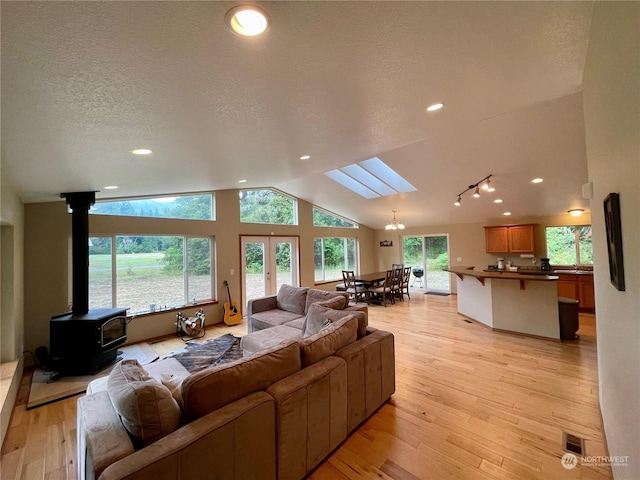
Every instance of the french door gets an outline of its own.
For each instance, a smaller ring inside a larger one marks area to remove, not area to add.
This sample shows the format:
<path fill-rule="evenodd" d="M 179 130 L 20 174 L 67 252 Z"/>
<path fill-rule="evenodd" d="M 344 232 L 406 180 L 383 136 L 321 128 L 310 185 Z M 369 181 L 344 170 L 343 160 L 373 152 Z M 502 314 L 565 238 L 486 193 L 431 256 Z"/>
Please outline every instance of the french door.
<path fill-rule="evenodd" d="M 410 285 L 416 287 L 423 287 L 430 291 L 435 292 L 450 293 L 451 290 L 449 273 L 443 270 L 449 265 L 448 235 L 426 235 L 424 236 L 408 236 L 403 238 L 403 252 L 404 262 L 406 266 L 412 266 L 412 272 Z M 422 269 L 422 275 L 415 273 L 418 269 Z"/>
<path fill-rule="evenodd" d="M 241 236 L 242 294 L 245 312 L 249 300 L 275 294 L 277 293 L 281 285 L 286 284 L 299 287 L 299 244 L 298 237 L 256 236 Z"/>

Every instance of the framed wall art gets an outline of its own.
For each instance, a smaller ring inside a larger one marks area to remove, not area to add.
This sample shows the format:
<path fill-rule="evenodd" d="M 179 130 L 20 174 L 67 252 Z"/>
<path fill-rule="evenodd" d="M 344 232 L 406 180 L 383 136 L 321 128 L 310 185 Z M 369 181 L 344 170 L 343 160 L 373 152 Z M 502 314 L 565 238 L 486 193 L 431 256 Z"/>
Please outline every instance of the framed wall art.
<path fill-rule="evenodd" d="M 604 199 L 604 210 L 608 253 L 610 277 L 611 283 L 620 291 L 625 291 L 623 252 L 621 228 L 620 207 L 619 193 L 611 193 Z"/>

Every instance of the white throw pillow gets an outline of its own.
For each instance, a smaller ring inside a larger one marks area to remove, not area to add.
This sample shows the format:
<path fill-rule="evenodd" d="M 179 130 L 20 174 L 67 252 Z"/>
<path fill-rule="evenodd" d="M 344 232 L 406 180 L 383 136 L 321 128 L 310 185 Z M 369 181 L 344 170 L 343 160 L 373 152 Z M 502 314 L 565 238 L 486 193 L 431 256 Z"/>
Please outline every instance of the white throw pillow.
<path fill-rule="evenodd" d="M 144 447 L 177 430 L 180 426 L 180 408 L 168 389 L 158 381 L 150 377 L 137 360 L 123 360 L 114 367 L 108 378 L 107 389 L 110 399 L 124 426 L 133 439 L 137 447 Z"/>

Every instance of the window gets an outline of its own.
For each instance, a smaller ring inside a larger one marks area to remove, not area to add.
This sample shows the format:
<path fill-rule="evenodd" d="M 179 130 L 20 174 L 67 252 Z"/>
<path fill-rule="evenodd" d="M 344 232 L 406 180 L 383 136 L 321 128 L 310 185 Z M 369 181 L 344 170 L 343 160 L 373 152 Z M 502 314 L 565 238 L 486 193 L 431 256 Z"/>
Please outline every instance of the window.
<path fill-rule="evenodd" d="M 332 238 L 318 238 L 314 239 L 314 252 L 315 274 L 314 278 L 316 282 L 342 280 L 342 270 L 356 270 L 357 260 L 357 243 L 355 238 L 343 238 L 336 237 Z"/>
<path fill-rule="evenodd" d="M 240 222 L 247 223 L 277 224 L 286 225 L 297 225 L 297 203 L 293 198 L 269 189 L 263 190 L 243 190 L 239 192 L 240 202 Z"/>
<path fill-rule="evenodd" d="M 138 199 L 129 199 L 114 201 L 100 201 L 91 207 L 90 214 L 148 217 L 182 219 L 214 220 L 213 193 L 195 195 L 172 196 Z"/>
<path fill-rule="evenodd" d="M 354 228 L 358 228 L 358 225 L 344 218 L 317 207 L 313 207 L 313 225 L 316 227 L 337 227 Z"/>
<path fill-rule="evenodd" d="M 547 254 L 551 264 L 558 265 L 588 265 L 593 264 L 592 231 L 590 224 L 581 226 L 570 226 L 546 227 L 546 234 Z"/>
<path fill-rule="evenodd" d="M 326 172 L 325 175 L 349 189 L 367 199 L 416 191 L 416 188 L 377 157 L 374 157 L 357 164 L 353 164 Z"/>
<path fill-rule="evenodd" d="M 129 307 L 129 314 L 144 313 L 157 310 L 180 307 L 196 302 L 210 300 L 212 296 L 212 274 L 213 270 L 212 255 L 213 237 L 164 236 L 116 236 L 112 237 L 91 237 L 89 251 L 89 300 L 90 308 Z"/>

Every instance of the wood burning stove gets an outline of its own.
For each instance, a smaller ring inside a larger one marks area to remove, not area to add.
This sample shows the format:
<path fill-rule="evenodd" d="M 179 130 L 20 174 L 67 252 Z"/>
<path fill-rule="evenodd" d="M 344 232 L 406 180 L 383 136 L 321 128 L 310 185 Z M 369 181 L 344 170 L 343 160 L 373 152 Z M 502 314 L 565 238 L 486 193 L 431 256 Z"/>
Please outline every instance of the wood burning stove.
<path fill-rule="evenodd" d="M 51 354 L 62 374 L 76 375 L 90 374 L 115 361 L 117 357 L 117 347 L 126 342 L 126 308 L 113 308 L 89 309 L 89 280 L 88 269 L 89 261 L 88 230 L 89 209 L 95 202 L 95 192 L 75 192 L 60 194 L 67 200 L 72 212 L 72 271 L 73 277 L 72 300 L 72 312 L 54 316 L 50 321 L 50 346 Z"/>
<path fill-rule="evenodd" d="M 91 309 L 85 315 L 70 313 L 54 316 L 50 322 L 50 336 L 51 354 L 64 374 L 75 375 L 92 374 L 104 366 L 116 360 L 118 347 L 126 342 L 126 309 L 119 308 Z"/>

